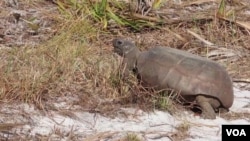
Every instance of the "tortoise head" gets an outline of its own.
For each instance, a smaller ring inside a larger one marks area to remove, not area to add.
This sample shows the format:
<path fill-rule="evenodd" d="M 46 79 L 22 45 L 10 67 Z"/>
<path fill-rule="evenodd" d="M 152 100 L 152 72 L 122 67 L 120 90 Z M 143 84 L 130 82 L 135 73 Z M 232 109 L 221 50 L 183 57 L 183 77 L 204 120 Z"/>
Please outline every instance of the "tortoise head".
<path fill-rule="evenodd" d="M 129 53 L 130 54 L 136 54 L 138 49 L 136 48 L 135 44 L 130 41 L 124 39 L 118 38 L 114 39 L 113 42 L 114 52 L 120 55 L 120 56 L 127 57 Z"/>

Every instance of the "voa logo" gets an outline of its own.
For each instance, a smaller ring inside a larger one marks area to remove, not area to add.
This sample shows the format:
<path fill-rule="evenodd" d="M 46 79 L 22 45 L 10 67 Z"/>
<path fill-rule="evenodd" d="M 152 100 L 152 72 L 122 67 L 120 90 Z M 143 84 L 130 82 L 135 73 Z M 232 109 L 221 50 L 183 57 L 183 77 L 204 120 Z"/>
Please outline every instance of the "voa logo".
<path fill-rule="evenodd" d="M 243 129 L 226 129 L 226 132 L 228 136 L 232 136 L 230 135 L 237 136 L 246 136 L 245 130 Z"/>

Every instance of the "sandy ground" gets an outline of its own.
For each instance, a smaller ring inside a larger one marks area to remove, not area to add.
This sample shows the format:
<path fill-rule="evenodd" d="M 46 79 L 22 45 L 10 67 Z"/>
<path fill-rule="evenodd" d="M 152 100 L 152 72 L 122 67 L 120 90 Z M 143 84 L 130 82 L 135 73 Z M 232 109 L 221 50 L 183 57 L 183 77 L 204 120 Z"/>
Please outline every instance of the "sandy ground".
<path fill-rule="evenodd" d="M 246 91 L 235 88 L 235 101 L 228 114 L 226 119 L 217 115 L 216 120 L 207 120 L 203 119 L 189 111 L 182 112 L 171 116 L 168 112 L 156 111 L 149 113 L 144 112 L 138 109 L 129 108 L 125 109 L 125 108 L 120 109 L 118 116 L 114 118 L 105 117 L 97 113 L 91 113 L 82 111 L 75 107 L 68 105 L 66 101 L 53 104 L 57 107 L 65 110 L 57 111 L 50 111 L 44 112 L 36 109 L 31 105 L 24 104 L 12 106 L 8 105 L 2 106 L 1 113 L 6 113 L 0 116 L 0 121 L 9 121 L 5 123 L 20 123 L 21 125 L 10 130 L 1 133 L 1 138 L 11 139 L 18 135 L 20 137 L 26 138 L 28 137 L 32 139 L 45 137 L 50 140 L 97 140 L 106 140 L 111 141 L 118 140 L 125 137 L 129 134 L 135 134 L 142 140 L 148 140 L 161 141 L 174 140 L 173 137 L 183 136 L 184 132 L 187 133 L 185 137 L 180 139 L 191 141 L 212 141 L 210 140 L 217 141 L 221 140 L 221 124 L 250 124 L 250 120 L 249 116 L 250 110 L 250 91 Z M 66 112 L 66 109 L 78 109 L 78 111 L 73 110 Z M 184 130 L 180 130 L 181 126 Z M 183 128 L 188 127 L 186 130 Z M 238 114 L 240 116 L 234 116 Z"/>

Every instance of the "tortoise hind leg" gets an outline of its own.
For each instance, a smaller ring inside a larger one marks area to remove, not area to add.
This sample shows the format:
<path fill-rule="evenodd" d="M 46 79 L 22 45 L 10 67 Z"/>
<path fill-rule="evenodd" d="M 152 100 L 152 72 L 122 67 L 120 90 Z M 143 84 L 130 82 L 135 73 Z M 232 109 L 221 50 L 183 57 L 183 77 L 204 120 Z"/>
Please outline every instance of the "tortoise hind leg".
<path fill-rule="evenodd" d="M 204 97 L 206 96 L 198 95 L 196 98 L 197 104 L 201 107 L 202 111 L 202 117 L 206 119 L 215 119 L 216 117 L 216 115 L 213 107 L 214 107 L 213 103 L 211 103 L 211 99 L 209 98 Z"/>

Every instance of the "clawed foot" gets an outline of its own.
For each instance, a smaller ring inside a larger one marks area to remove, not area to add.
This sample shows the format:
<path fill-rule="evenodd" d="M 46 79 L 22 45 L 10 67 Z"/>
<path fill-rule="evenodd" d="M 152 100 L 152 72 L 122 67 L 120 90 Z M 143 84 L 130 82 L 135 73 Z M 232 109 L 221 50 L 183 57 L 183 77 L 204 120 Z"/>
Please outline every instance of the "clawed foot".
<path fill-rule="evenodd" d="M 205 119 L 214 119 L 216 118 L 216 114 L 213 107 L 212 106 L 209 102 L 209 101 L 206 97 L 202 96 L 197 96 L 196 99 L 197 102 L 199 106 L 200 106 L 202 110 L 202 114 L 201 116 Z"/>
<path fill-rule="evenodd" d="M 210 112 L 212 111 L 204 111 L 203 109 L 201 116 L 202 118 L 207 119 L 216 119 L 216 115 L 214 111 Z"/>

